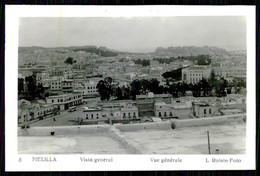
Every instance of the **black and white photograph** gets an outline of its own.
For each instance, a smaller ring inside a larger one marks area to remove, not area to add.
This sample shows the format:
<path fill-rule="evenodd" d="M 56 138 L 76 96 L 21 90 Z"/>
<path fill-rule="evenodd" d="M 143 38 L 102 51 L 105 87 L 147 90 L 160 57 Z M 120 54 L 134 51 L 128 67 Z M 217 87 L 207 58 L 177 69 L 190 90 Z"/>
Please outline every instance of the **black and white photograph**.
<path fill-rule="evenodd" d="M 16 77 L 17 87 L 17 107 L 13 101 L 13 109 L 17 109 L 16 119 L 12 121 L 17 129 L 17 155 L 47 155 L 41 160 L 56 160 L 55 155 L 110 156 L 118 155 L 129 156 L 146 156 L 169 155 L 177 157 L 168 159 L 164 157 L 166 162 L 182 162 L 178 156 L 187 155 L 191 156 L 238 156 L 247 154 L 248 121 L 254 121 L 254 117 L 248 115 L 248 103 L 252 98 L 247 95 L 250 91 L 248 81 L 253 78 L 249 77 L 248 70 L 249 59 L 248 54 L 248 17 L 244 15 L 185 15 L 151 16 L 136 15 L 131 16 L 97 16 L 61 17 L 23 16 L 18 18 L 18 42 L 17 51 L 18 63 L 15 59 L 18 70 L 13 69 L 13 73 L 18 73 Z M 228 159 L 217 157 L 209 162 L 239 162 L 237 158 Z M 111 162 L 112 157 L 101 162 Z M 156 159 L 149 158 L 150 162 L 156 162 Z M 250 58 L 253 64 L 256 58 Z"/>

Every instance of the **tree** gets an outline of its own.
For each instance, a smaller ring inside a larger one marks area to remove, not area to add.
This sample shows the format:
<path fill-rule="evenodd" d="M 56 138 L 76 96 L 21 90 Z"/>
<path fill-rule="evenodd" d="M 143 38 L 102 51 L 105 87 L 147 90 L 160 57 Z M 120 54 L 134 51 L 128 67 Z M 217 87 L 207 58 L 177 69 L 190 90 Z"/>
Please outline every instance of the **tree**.
<path fill-rule="evenodd" d="M 168 92 L 174 97 L 179 97 L 177 86 L 178 85 L 174 83 L 170 85 L 168 89 Z"/>
<path fill-rule="evenodd" d="M 36 95 L 36 88 L 37 88 L 36 84 L 36 80 L 35 75 L 31 75 L 33 76 L 29 76 L 25 78 L 25 83 L 26 81 L 28 91 L 28 95 L 27 96 L 28 100 L 34 100 Z"/>
<path fill-rule="evenodd" d="M 211 60 L 208 55 L 199 55 L 197 58 L 197 64 L 200 65 L 209 65 L 211 62 Z"/>
<path fill-rule="evenodd" d="M 208 78 L 208 82 L 210 89 L 210 90 L 209 94 L 212 95 L 212 90 L 215 88 L 217 80 L 216 78 L 214 69 L 212 69 L 210 75 L 209 80 Z"/>
<path fill-rule="evenodd" d="M 186 82 L 182 82 L 181 87 L 181 96 L 185 96 L 186 94 L 187 89 L 188 91 L 188 86 Z"/>
<path fill-rule="evenodd" d="M 140 81 L 141 80 L 135 79 L 137 80 L 133 80 L 130 84 L 131 88 L 130 94 L 133 100 L 137 99 L 136 98 L 136 95 L 140 95 L 142 89 L 142 85 Z"/>
<path fill-rule="evenodd" d="M 64 61 L 64 63 L 70 65 L 68 64 L 72 65 L 73 63 L 73 58 L 69 57 Z"/>
<path fill-rule="evenodd" d="M 45 98 L 50 96 L 49 92 L 48 92 L 44 94 L 44 96 Z"/>
<path fill-rule="evenodd" d="M 160 82 L 158 80 L 153 78 L 153 79 L 150 80 L 149 83 L 148 87 L 149 91 L 154 93 L 155 94 L 161 93 L 160 92 L 159 88 L 159 84 Z"/>
<path fill-rule="evenodd" d="M 241 92 L 241 89 L 246 87 L 246 83 L 243 79 L 239 78 L 234 78 L 233 80 L 234 90 L 235 88 L 235 93 L 238 94 Z"/>
<path fill-rule="evenodd" d="M 222 97 L 226 96 L 227 92 L 226 94 L 227 83 L 227 79 L 226 81 L 222 76 L 220 80 L 216 82 L 215 88 L 215 92 L 218 97 Z"/>
<path fill-rule="evenodd" d="M 97 85 L 97 91 L 98 91 L 100 95 L 100 99 L 103 101 L 104 100 L 109 100 L 112 94 L 112 78 L 110 77 L 105 78 L 104 80 L 100 80 Z"/>
<path fill-rule="evenodd" d="M 123 99 L 130 99 L 130 88 L 131 87 L 127 86 L 128 87 L 122 86 L 122 90 L 121 88 L 122 92 Z"/>
<path fill-rule="evenodd" d="M 210 86 L 208 82 L 205 78 L 202 78 L 202 81 L 201 79 L 199 83 L 200 85 L 200 86 L 203 92 L 203 95 L 204 97 L 209 95 L 210 91 Z"/>
<path fill-rule="evenodd" d="M 117 97 L 117 100 L 121 100 L 123 96 L 121 88 L 118 86 L 116 90 L 115 96 Z"/>
<path fill-rule="evenodd" d="M 24 79 L 22 78 L 18 78 L 18 94 L 21 94 L 24 90 Z"/>
<path fill-rule="evenodd" d="M 201 95 L 201 88 L 200 84 L 194 84 L 192 88 L 192 93 L 194 97 L 200 97 Z"/>
<path fill-rule="evenodd" d="M 171 78 L 177 81 L 181 80 L 182 76 L 182 68 L 178 68 L 178 69 L 171 71 L 163 73 L 162 75 L 165 79 L 170 78 Z"/>
<path fill-rule="evenodd" d="M 44 93 L 44 88 L 42 84 L 39 84 L 36 89 L 35 93 L 35 97 L 42 98 L 42 94 Z"/>
<path fill-rule="evenodd" d="M 146 66 L 150 66 L 150 60 L 144 60 L 146 59 L 142 60 L 139 58 L 138 60 L 134 60 L 134 63 L 137 64 L 141 65 L 145 67 Z"/>

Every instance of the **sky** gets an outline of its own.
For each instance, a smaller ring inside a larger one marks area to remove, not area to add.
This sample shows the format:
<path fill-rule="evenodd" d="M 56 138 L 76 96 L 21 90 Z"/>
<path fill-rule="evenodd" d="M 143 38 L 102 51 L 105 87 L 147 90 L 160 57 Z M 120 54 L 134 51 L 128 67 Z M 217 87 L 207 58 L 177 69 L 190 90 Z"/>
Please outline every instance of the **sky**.
<path fill-rule="evenodd" d="M 94 45 L 99 47 L 102 46 L 120 51 L 139 52 L 153 52 L 157 47 L 198 46 L 214 46 L 230 50 L 235 50 L 246 49 L 246 18 L 237 16 L 222 16 L 200 17 L 192 16 L 194 17 L 107 17 L 87 17 L 61 18 L 55 17 L 41 18 L 35 17 L 31 18 L 20 18 L 19 25 L 19 46 L 33 46 L 52 47 L 75 46 Z"/>

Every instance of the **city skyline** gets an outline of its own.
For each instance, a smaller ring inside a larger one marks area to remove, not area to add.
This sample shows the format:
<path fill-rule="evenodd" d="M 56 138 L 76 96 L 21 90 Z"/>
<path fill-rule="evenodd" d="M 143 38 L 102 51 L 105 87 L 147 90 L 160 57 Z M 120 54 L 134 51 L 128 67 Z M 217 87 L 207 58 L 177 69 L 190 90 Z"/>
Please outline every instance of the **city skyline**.
<path fill-rule="evenodd" d="M 39 46 L 48 48 L 57 47 L 82 46 L 90 45 L 99 46 L 104 46 L 108 48 L 120 51 L 137 52 L 153 52 L 158 47 L 197 46 L 214 46 L 228 50 L 242 50 L 246 49 L 246 21 L 244 17 L 225 17 L 134 17 L 130 18 L 116 17 L 117 18 L 107 17 L 69 18 L 20 18 L 19 45 L 21 47 Z"/>

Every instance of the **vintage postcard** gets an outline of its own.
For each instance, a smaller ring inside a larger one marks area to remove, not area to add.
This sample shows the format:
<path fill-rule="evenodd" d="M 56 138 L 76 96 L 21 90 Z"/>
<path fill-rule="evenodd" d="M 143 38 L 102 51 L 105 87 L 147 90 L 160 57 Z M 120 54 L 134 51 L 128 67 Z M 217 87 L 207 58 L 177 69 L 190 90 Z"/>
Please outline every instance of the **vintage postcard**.
<path fill-rule="evenodd" d="M 6 115 L 5 119 L 6 129 L 6 171 L 72 171 L 147 170 L 236 170 L 255 169 L 255 120 L 256 116 L 255 87 L 255 6 L 249 6 L 89 6 L 6 6 Z"/>

